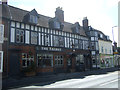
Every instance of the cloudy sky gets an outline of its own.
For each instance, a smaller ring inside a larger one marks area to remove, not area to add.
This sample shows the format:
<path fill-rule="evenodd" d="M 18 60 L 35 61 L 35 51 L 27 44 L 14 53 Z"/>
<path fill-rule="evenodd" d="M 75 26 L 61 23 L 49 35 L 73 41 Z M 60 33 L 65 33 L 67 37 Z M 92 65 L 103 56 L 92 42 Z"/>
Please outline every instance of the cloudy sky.
<path fill-rule="evenodd" d="M 107 35 L 109 35 L 111 40 L 113 40 L 112 33 L 112 27 L 118 25 L 118 3 L 120 0 L 8 0 L 8 4 L 22 9 L 30 11 L 35 8 L 39 14 L 41 14 L 47 16 L 54 17 L 55 15 L 55 10 L 58 6 L 62 7 L 64 11 L 64 15 L 65 21 L 73 23 L 78 22 L 79 22 L 82 27 L 82 21 L 83 17 L 87 17 L 89 21 L 89 25 L 93 26 L 92 27 L 101 31 Z M 114 28 L 114 32 L 115 40 L 117 41 L 118 39 L 117 28 Z"/>

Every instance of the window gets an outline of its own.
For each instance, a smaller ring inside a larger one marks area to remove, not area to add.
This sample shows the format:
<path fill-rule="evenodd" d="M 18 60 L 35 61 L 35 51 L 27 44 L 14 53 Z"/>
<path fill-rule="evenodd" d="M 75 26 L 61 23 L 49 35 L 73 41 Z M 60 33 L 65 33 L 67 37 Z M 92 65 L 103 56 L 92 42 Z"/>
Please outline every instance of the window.
<path fill-rule="evenodd" d="M 75 48 L 78 48 L 78 41 L 79 40 L 75 39 Z"/>
<path fill-rule="evenodd" d="M 60 36 L 59 37 L 59 45 L 60 47 L 64 47 L 64 38 Z"/>
<path fill-rule="evenodd" d="M 14 27 L 15 27 L 15 22 L 11 22 L 11 26 Z"/>
<path fill-rule="evenodd" d="M 30 66 L 33 61 L 34 63 L 34 56 L 32 55 L 30 55 L 26 53 L 22 53 L 22 67 L 26 67 Z"/>
<path fill-rule="evenodd" d="M 15 28 L 11 28 L 11 32 L 10 39 L 11 42 L 15 42 Z"/>
<path fill-rule="evenodd" d="M 91 42 L 91 49 L 95 49 L 95 43 L 93 42 Z"/>
<path fill-rule="evenodd" d="M 53 46 L 53 35 L 51 35 L 51 46 Z"/>
<path fill-rule="evenodd" d="M 54 22 L 54 28 L 59 29 L 60 29 L 60 23 L 58 22 Z"/>
<path fill-rule="evenodd" d="M 17 28 L 20 28 L 20 23 L 17 22 L 16 25 Z"/>
<path fill-rule="evenodd" d="M 91 41 L 94 41 L 95 40 L 94 37 L 91 37 Z"/>
<path fill-rule="evenodd" d="M 37 63 L 38 67 L 44 67 L 53 66 L 53 55 L 51 54 L 37 54 Z"/>
<path fill-rule="evenodd" d="M 29 31 L 24 31 L 26 32 L 25 35 L 25 43 L 28 44 L 29 44 L 29 37 L 30 39 L 29 35 Z"/>
<path fill-rule="evenodd" d="M 45 46 L 50 46 L 50 40 L 48 39 L 50 39 L 49 35 L 45 34 Z"/>
<path fill-rule="evenodd" d="M 103 38 L 103 34 L 100 34 L 100 38 Z"/>
<path fill-rule="evenodd" d="M 37 32 L 31 32 L 31 44 L 37 44 Z"/>
<path fill-rule="evenodd" d="M 30 29 L 30 26 L 28 25 L 26 25 L 26 29 Z"/>
<path fill-rule="evenodd" d="M 35 25 L 38 21 L 38 20 L 37 16 L 31 15 L 30 16 L 30 21 L 31 23 L 35 23 Z"/>
<path fill-rule="evenodd" d="M 55 66 L 63 66 L 64 62 L 63 61 L 63 56 L 61 55 L 56 55 L 55 58 Z"/>
<path fill-rule="evenodd" d="M 95 55 L 95 51 L 92 51 L 92 55 Z"/>
<path fill-rule="evenodd" d="M 102 54 L 104 52 L 103 47 L 102 45 L 101 50 Z"/>
<path fill-rule="evenodd" d="M 88 41 L 84 41 L 84 48 L 87 49 L 88 49 L 89 43 Z"/>
<path fill-rule="evenodd" d="M 24 24 L 21 24 L 21 28 L 24 29 Z"/>
<path fill-rule="evenodd" d="M 42 32 L 42 45 L 44 45 L 44 34 Z"/>
<path fill-rule="evenodd" d="M 3 70 L 3 51 L 0 51 L 0 72 L 4 71 Z"/>
<path fill-rule="evenodd" d="M 58 36 L 54 36 L 54 46 L 59 46 L 59 37 Z"/>
<path fill-rule="evenodd" d="M 105 49 L 105 54 L 107 54 L 107 49 Z"/>
<path fill-rule="evenodd" d="M 74 40 L 75 39 L 70 38 L 70 48 L 74 48 L 75 43 Z"/>
<path fill-rule="evenodd" d="M 17 29 L 16 32 L 16 42 L 19 43 L 24 43 L 24 31 L 22 30 Z"/>
<path fill-rule="evenodd" d="M 39 45 L 41 45 L 41 33 L 39 33 Z"/>
<path fill-rule="evenodd" d="M 96 42 L 96 50 L 99 50 L 98 42 Z"/>
<path fill-rule="evenodd" d="M 79 48 L 82 49 L 83 47 L 83 41 L 81 40 L 79 40 Z"/>
<path fill-rule="evenodd" d="M 0 43 L 3 43 L 4 39 L 4 25 L 0 24 Z"/>

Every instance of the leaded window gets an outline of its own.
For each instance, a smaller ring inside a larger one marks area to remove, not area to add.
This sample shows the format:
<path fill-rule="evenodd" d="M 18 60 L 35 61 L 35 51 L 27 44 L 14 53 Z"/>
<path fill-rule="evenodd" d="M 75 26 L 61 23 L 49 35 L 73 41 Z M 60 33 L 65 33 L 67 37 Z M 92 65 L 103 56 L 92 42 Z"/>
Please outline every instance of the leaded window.
<path fill-rule="evenodd" d="M 50 36 L 46 34 L 45 35 L 45 46 L 50 46 Z"/>
<path fill-rule="evenodd" d="M 55 58 L 55 66 L 63 66 L 64 64 L 63 60 L 63 56 L 61 55 L 56 55 Z"/>
<path fill-rule="evenodd" d="M 57 46 L 58 48 L 59 44 L 59 36 L 54 36 L 54 46 Z"/>
<path fill-rule="evenodd" d="M 53 66 L 53 55 L 51 54 L 37 54 L 37 63 L 38 67 L 44 67 Z"/>
<path fill-rule="evenodd" d="M 37 44 L 37 32 L 31 32 L 31 44 Z"/>
<path fill-rule="evenodd" d="M 16 32 L 16 42 L 19 43 L 24 43 L 24 30 L 21 30 L 17 29 Z"/>
<path fill-rule="evenodd" d="M 22 53 L 22 67 L 27 67 L 31 65 L 32 63 L 33 61 L 34 63 L 34 56 L 32 55 L 30 55 L 26 53 Z"/>
<path fill-rule="evenodd" d="M 64 37 L 59 36 L 59 45 L 60 47 L 64 47 Z"/>

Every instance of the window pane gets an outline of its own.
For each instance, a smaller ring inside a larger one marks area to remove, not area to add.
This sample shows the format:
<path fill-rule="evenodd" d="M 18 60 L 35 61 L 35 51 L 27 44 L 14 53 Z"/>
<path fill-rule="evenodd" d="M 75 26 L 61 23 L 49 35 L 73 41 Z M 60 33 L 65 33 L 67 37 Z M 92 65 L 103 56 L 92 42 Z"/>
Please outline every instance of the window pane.
<path fill-rule="evenodd" d="M 31 32 L 31 44 L 37 44 L 37 32 Z"/>
<path fill-rule="evenodd" d="M 11 36 L 10 40 L 11 42 L 15 42 L 15 28 L 11 28 L 11 33 L 10 38 Z"/>
<path fill-rule="evenodd" d="M 25 40 L 26 44 L 29 44 L 29 31 L 26 31 Z"/>

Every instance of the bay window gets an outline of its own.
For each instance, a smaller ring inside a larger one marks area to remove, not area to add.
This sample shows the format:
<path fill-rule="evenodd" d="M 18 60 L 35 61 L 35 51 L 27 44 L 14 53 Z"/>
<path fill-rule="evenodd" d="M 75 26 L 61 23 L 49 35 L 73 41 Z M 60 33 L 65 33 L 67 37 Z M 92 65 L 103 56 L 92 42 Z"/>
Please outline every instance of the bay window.
<path fill-rule="evenodd" d="M 53 66 L 53 55 L 51 54 L 37 54 L 37 63 L 38 67 L 44 67 Z"/>

